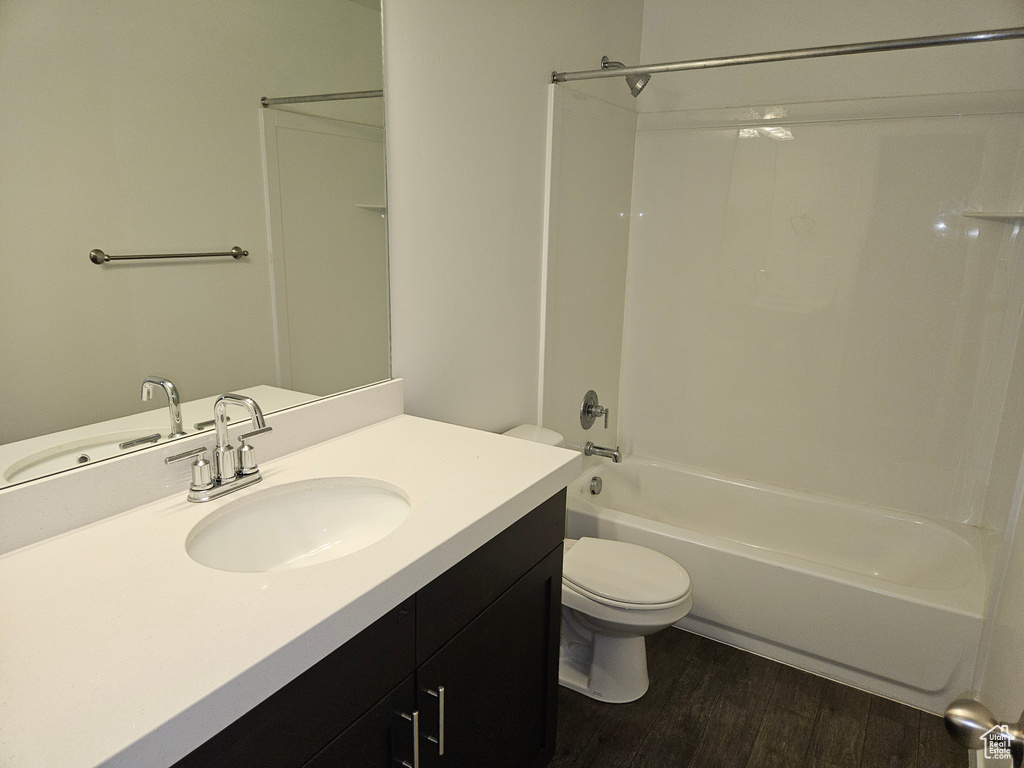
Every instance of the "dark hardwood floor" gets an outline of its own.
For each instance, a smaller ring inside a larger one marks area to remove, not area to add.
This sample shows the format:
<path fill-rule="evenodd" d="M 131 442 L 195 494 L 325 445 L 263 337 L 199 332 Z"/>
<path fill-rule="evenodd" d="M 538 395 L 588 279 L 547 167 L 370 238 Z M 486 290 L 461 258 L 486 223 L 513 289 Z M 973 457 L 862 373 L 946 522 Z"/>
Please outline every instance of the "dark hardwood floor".
<path fill-rule="evenodd" d="M 968 754 L 947 737 L 940 718 L 676 629 L 672 628 L 648 638 L 650 689 L 642 699 L 624 706 L 602 703 L 560 687 L 557 753 L 549 768 L 964 768 Z"/>

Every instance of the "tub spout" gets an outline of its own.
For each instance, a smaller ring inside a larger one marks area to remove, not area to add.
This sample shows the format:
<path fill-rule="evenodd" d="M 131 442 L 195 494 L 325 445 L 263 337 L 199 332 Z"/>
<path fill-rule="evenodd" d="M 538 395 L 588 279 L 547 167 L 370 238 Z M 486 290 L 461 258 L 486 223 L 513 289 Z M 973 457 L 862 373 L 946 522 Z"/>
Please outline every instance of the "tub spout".
<path fill-rule="evenodd" d="M 583 452 L 585 456 L 589 456 L 593 455 L 612 459 L 614 463 L 622 463 L 622 454 L 618 447 L 611 449 L 595 445 L 593 442 L 588 441 L 585 445 Z"/>

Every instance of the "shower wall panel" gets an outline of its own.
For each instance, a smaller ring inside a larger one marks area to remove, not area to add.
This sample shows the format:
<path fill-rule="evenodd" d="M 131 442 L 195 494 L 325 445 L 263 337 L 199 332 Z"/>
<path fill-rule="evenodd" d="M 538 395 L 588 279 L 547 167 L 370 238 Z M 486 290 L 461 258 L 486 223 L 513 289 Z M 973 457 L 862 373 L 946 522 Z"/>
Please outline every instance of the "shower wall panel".
<path fill-rule="evenodd" d="M 994 114 L 976 98 L 947 97 L 940 112 L 982 112 L 937 117 L 936 101 L 884 100 L 868 105 L 806 105 L 780 112 L 793 120 L 733 120 L 734 109 L 715 125 L 715 113 L 641 115 L 637 141 L 622 364 L 620 438 L 630 451 L 742 478 L 960 522 L 980 522 L 1024 298 L 1024 259 L 1016 222 L 994 222 L 964 217 L 969 210 L 1014 211 L 1023 207 L 1020 167 L 1024 115 Z"/>
<path fill-rule="evenodd" d="M 580 445 L 587 440 L 614 447 L 618 416 L 618 392 L 625 281 L 630 218 L 630 199 L 636 124 L 636 113 L 574 92 L 562 86 L 551 86 L 552 103 L 551 116 L 549 198 L 543 376 L 543 425 L 562 433 L 570 444 Z M 586 432 L 581 426 L 578 412 L 585 392 L 595 389 L 603 405 L 611 407 L 607 430 L 601 420 Z"/>
<path fill-rule="evenodd" d="M 1024 26 L 1024 3 L 1007 0 L 903 0 L 895 3 L 890 0 L 770 0 L 758 4 L 756 13 L 748 0 L 716 0 L 712 3 L 685 3 L 678 0 L 644 0 L 641 62 L 663 62 L 1009 27 Z M 1016 89 L 1024 78 L 1024 40 L 796 61 L 655 76 L 639 101 L 640 112 L 655 112 L 756 103 L 788 103 L 903 95 Z"/>

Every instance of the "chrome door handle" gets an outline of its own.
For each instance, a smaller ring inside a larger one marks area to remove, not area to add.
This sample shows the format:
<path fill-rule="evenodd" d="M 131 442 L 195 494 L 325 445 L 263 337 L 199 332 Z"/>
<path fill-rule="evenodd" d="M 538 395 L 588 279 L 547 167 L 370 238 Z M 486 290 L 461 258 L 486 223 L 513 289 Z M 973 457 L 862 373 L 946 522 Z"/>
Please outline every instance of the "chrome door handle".
<path fill-rule="evenodd" d="M 437 738 L 428 735 L 427 740 L 438 745 L 438 755 L 443 757 L 445 748 L 445 687 L 439 685 L 436 691 L 431 689 L 427 689 L 428 694 L 438 699 L 438 704 L 439 716 L 438 720 L 439 724 L 439 732 Z"/>
<path fill-rule="evenodd" d="M 413 761 L 411 764 L 404 759 L 401 764 L 404 768 L 420 768 L 419 751 L 419 714 L 418 710 L 414 710 L 411 715 L 405 713 L 401 713 L 402 718 L 412 723 L 413 735 Z"/>
<path fill-rule="evenodd" d="M 953 740 L 970 750 L 984 749 L 987 757 L 993 748 L 1001 752 L 1000 757 L 1010 756 L 1013 768 L 1021 768 L 1024 764 L 1024 713 L 1016 724 L 998 722 L 992 712 L 979 702 L 972 699 L 957 699 L 946 708 L 944 719 L 946 730 Z"/>

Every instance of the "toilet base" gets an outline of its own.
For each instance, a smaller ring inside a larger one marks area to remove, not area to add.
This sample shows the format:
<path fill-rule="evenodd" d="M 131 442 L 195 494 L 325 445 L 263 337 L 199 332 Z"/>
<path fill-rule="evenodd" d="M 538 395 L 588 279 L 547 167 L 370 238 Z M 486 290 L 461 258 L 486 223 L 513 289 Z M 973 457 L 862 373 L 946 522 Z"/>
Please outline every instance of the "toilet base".
<path fill-rule="evenodd" d="M 581 626 L 568 609 L 563 608 L 562 633 L 559 654 L 559 684 L 596 700 L 612 703 L 628 703 L 641 698 L 649 688 L 645 640 L 643 636 L 615 637 L 593 632 Z"/>

